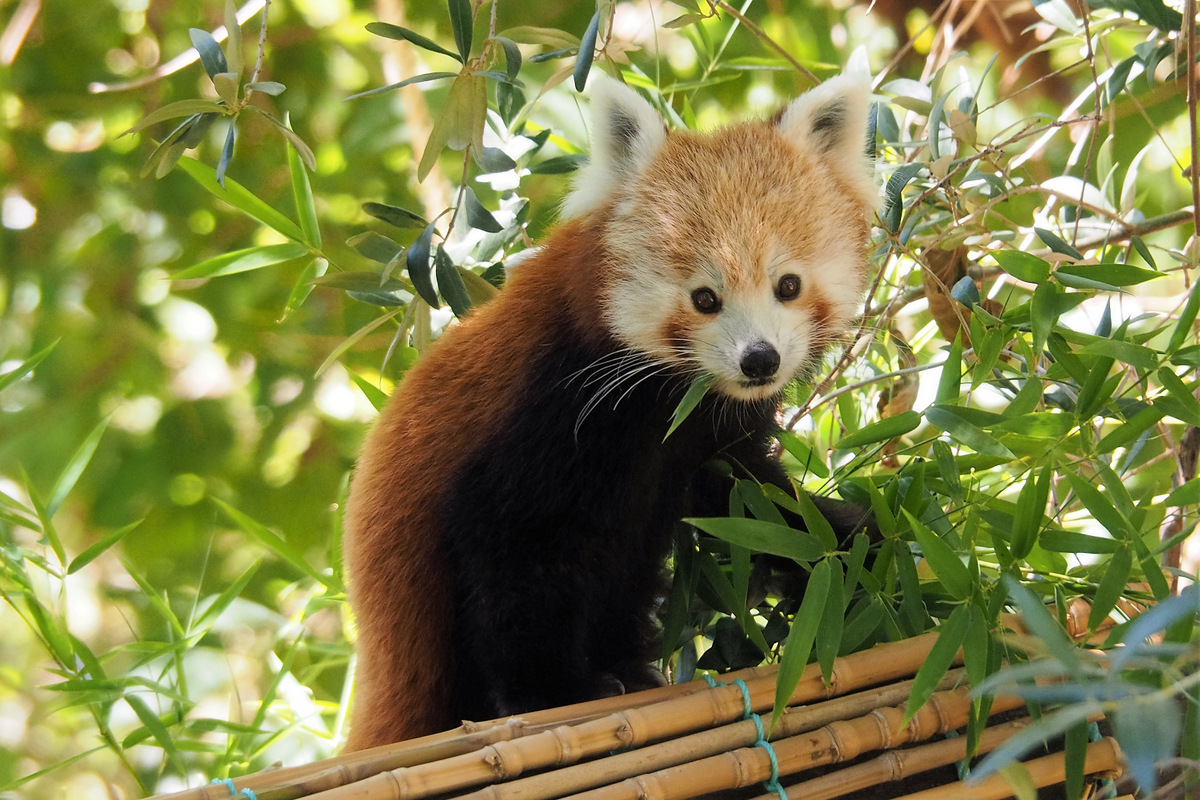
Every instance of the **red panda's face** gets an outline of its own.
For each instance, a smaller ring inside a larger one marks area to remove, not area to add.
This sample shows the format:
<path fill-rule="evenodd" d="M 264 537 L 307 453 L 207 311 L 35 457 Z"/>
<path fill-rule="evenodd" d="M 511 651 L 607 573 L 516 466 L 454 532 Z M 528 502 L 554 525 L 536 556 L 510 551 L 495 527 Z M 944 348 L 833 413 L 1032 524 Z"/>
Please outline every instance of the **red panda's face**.
<path fill-rule="evenodd" d="M 607 112 L 616 116 L 602 164 L 625 173 L 607 186 L 581 180 L 567 207 L 568 213 L 589 212 L 588 202 L 607 215 L 605 242 L 610 262 L 605 269 L 603 302 L 610 330 L 620 342 L 683 375 L 706 375 L 717 392 L 732 399 L 750 401 L 777 395 L 794 376 L 813 373 L 830 341 L 841 333 L 858 311 L 867 278 L 868 217 L 876 193 L 861 156 L 865 132 L 865 88 L 849 98 L 823 87 L 797 100 L 777 122 L 750 122 L 709 134 L 663 133 L 661 124 L 621 93 Z M 593 133 L 593 160 L 599 142 Z"/>

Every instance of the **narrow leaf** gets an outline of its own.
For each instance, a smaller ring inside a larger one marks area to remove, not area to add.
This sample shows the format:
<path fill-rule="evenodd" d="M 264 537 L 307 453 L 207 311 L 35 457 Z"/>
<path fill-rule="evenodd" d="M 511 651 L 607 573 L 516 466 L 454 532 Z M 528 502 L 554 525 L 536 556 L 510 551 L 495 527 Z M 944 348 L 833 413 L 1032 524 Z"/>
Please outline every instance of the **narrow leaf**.
<path fill-rule="evenodd" d="M 1000 250 L 990 253 L 1005 272 L 1022 281 L 1034 284 L 1040 284 L 1046 281 L 1050 273 L 1050 264 L 1044 260 L 1025 252 L 1013 250 Z"/>
<path fill-rule="evenodd" d="M 939 628 L 937 638 L 927 657 L 917 672 L 905 711 L 905 722 L 910 721 L 933 694 L 937 686 L 953 664 L 966 638 L 971 618 L 969 606 L 963 605 L 957 607 Z"/>
<path fill-rule="evenodd" d="M 395 206 L 379 203 L 369 202 L 363 204 L 362 208 L 364 212 L 373 217 L 401 229 L 424 228 L 428 223 L 423 217 L 409 210 Z"/>
<path fill-rule="evenodd" d="M 470 56 L 473 34 L 473 24 L 474 20 L 470 0 L 448 0 L 448 8 L 452 29 L 461 61 L 465 63 Z"/>
<path fill-rule="evenodd" d="M 404 27 L 382 22 L 372 22 L 365 27 L 368 31 L 379 36 L 396 40 L 404 40 L 430 51 L 442 54 L 453 58 L 461 63 L 464 59 L 457 54 L 441 46 L 427 38 Z"/>
<path fill-rule="evenodd" d="M 304 303 L 315 287 L 315 281 L 325 275 L 329 265 L 328 260 L 322 257 L 316 257 L 302 271 L 293 286 L 280 317 L 280 321 L 287 319 Z"/>
<path fill-rule="evenodd" d="M 1049 230 L 1035 226 L 1034 230 L 1039 239 L 1045 244 L 1054 252 L 1079 260 L 1083 259 L 1084 255 L 1074 247 Z"/>
<path fill-rule="evenodd" d="M 902 511 L 909 521 L 926 562 L 947 592 L 957 600 L 966 600 L 973 592 L 973 583 L 969 571 L 951 547 L 905 508 Z"/>
<path fill-rule="evenodd" d="M 897 415 L 885 418 L 865 426 L 842 437 L 836 444 L 836 449 L 849 450 L 854 450 L 868 444 L 892 439 L 907 433 L 917 428 L 921 420 L 921 413 L 914 411 L 907 411 Z"/>
<path fill-rule="evenodd" d="M 663 438 L 664 442 L 691 413 L 700 402 L 712 384 L 713 380 L 710 376 L 700 375 L 693 380 L 688 389 L 673 412 L 672 420 Z"/>
<path fill-rule="evenodd" d="M 227 179 L 223 187 L 217 183 L 214 170 L 196 159 L 184 157 L 179 160 L 179 166 L 200 185 L 216 197 L 239 209 L 249 216 L 286 237 L 295 241 L 303 241 L 303 233 L 296 224 L 279 213 L 232 179 Z"/>
<path fill-rule="evenodd" d="M 577 91 L 583 92 L 595 55 L 595 47 L 600 19 L 599 9 L 593 16 L 583 36 L 580 41 L 579 50 L 573 74 L 574 84 Z"/>
<path fill-rule="evenodd" d="M 216 497 L 211 497 L 212 501 L 242 530 L 256 539 L 271 552 L 300 572 L 307 575 L 335 593 L 343 590 L 335 575 L 322 573 L 312 566 L 309 560 L 290 544 L 262 524 Z"/>
<path fill-rule="evenodd" d="M 67 569 L 67 574 L 73 574 L 94 560 L 113 546 L 141 524 L 142 519 L 111 532 L 87 548 L 72 560 Z"/>
<path fill-rule="evenodd" d="M 427 225 L 408 250 L 406 256 L 406 266 L 410 279 L 418 294 L 431 308 L 437 308 L 440 304 L 432 282 L 430 266 L 430 259 L 432 248 L 432 239 L 436 220 Z"/>
<path fill-rule="evenodd" d="M 60 340 L 56 339 L 53 343 L 31 356 L 15 368 L 0 375 L 0 391 L 29 374 L 54 350 Z"/>
<path fill-rule="evenodd" d="M 1112 556 L 1103 572 L 1099 585 L 1092 599 L 1092 606 L 1088 621 L 1089 631 L 1095 631 L 1115 607 L 1126 588 L 1132 571 L 1132 554 L 1129 547 L 1121 547 Z"/>
<path fill-rule="evenodd" d="M 771 727 L 774 727 L 796 688 L 810 655 L 827 600 L 831 578 L 831 568 L 829 560 L 822 560 L 813 569 L 800 606 L 794 617 L 780 660 L 776 681 L 776 693 Z"/>
<path fill-rule="evenodd" d="M 466 187 L 464 193 L 464 201 L 467 220 L 471 227 L 491 233 L 497 233 L 503 230 L 503 227 L 487 209 L 480 203 L 471 187 Z"/>
<path fill-rule="evenodd" d="M 510 81 L 515 80 L 518 74 L 522 60 L 521 52 L 517 44 L 512 40 L 503 36 L 495 36 L 495 41 L 499 42 L 503 49 L 505 54 L 506 64 L 506 72 Z"/>
<path fill-rule="evenodd" d="M 458 271 L 443 247 L 439 245 L 436 251 L 434 261 L 437 281 L 440 292 L 457 317 L 463 317 L 471 308 L 470 300 Z"/>
<path fill-rule="evenodd" d="M 346 100 L 353 100 L 401 88 L 408 85 L 449 78 L 453 78 L 457 77 L 458 73 L 450 72 L 436 72 L 423 74 L 381 87 L 376 88 L 348 96 Z"/>
<path fill-rule="evenodd" d="M 203 114 L 228 114 L 228 108 L 213 100 L 201 99 L 186 99 L 170 103 L 157 109 L 130 128 L 123 132 L 121 136 L 137 133 L 152 125 L 171 119 Z"/>
<path fill-rule="evenodd" d="M 748 517 L 734 518 L 717 517 L 713 518 L 687 518 L 686 522 L 709 534 L 754 552 L 765 553 L 793 560 L 803 564 L 818 560 L 825 554 L 825 549 L 819 540 L 810 533 L 795 530 L 785 525 Z"/>
<path fill-rule="evenodd" d="M 253 270 L 286 262 L 307 255 L 310 251 L 300 242 L 288 242 L 279 244 L 254 247 L 223 254 L 196 264 L 173 275 L 171 280 L 186 280 L 224 276 Z"/>
<path fill-rule="evenodd" d="M 109 423 L 109 417 L 105 417 L 98 423 L 72 456 L 57 479 L 45 508 L 49 518 L 54 516 L 90 462 Z"/>
<path fill-rule="evenodd" d="M 291 181 L 292 193 L 305 243 L 318 250 L 322 244 L 321 234 L 308 172 L 301 156 L 294 144 L 289 141 L 288 152 L 288 162 Z"/>

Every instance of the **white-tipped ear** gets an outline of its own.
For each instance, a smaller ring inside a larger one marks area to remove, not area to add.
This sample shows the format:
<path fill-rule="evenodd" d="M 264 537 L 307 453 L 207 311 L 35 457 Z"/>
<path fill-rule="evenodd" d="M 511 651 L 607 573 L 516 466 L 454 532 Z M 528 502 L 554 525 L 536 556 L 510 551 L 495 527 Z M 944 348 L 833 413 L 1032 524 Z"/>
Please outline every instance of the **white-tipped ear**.
<path fill-rule="evenodd" d="M 867 133 L 871 89 L 868 79 L 855 75 L 843 74 L 830 79 L 794 100 L 781 114 L 777 123 L 781 133 L 797 148 L 822 155 L 826 160 L 852 180 L 865 204 L 874 205 L 878 200 L 878 189 L 875 184 L 873 167 L 867 159 Z"/>
<path fill-rule="evenodd" d="M 563 217 L 577 217 L 603 204 L 614 187 L 638 174 L 656 155 L 666 138 L 665 126 L 657 111 L 635 91 L 619 81 L 596 74 L 589 88 L 591 103 L 591 150 L 589 162 L 576 177 L 571 193 L 563 204 Z"/>

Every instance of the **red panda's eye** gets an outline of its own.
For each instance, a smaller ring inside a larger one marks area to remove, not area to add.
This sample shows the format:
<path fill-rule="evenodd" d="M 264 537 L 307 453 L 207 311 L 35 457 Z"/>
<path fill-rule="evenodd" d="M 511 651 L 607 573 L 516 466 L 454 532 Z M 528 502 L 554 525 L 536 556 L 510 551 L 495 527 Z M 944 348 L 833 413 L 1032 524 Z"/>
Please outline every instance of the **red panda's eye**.
<path fill-rule="evenodd" d="M 692 292 L 691 297 L 694 307 L 700 312 L 704 314 L 715 314 L 721 310 L 721 301 L 713 290 L 708 288 L 701 288 Z"/>
<path fill-rule="evenodd" d="M 799 277 L 793 274 L 788 274 L 781 277 L 778 283 L 776 291 L 777 296 L 780 300 L 785 301 L 794 299 L 800 294 L 801 282 Z"/>

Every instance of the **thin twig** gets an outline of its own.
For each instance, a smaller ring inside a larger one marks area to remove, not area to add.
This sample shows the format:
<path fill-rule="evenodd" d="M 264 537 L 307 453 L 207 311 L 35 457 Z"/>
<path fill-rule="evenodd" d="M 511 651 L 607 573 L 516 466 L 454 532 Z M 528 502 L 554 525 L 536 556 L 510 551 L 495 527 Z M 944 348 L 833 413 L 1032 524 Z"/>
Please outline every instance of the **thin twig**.
<path fill-rule="evenodd" d="M 734 8 L 725 0 L 717 0 L 716 5 L 735 18 L 753 34 L 761 40 L 769 47 L 790 63 L 794 69 L 807 79 L 813 86 L 818 85 L 820 81 L 817 76 L 801 64 L 776 42 L 762 29 Z"/>

